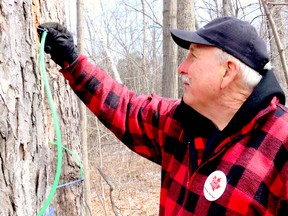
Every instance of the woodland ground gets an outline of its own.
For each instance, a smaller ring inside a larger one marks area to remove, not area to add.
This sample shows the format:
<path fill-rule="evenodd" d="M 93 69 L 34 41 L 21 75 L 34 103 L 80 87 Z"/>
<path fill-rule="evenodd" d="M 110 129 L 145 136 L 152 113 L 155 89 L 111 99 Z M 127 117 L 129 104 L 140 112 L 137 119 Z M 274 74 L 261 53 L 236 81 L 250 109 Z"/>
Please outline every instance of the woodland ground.
<path fill-rule="evenodd" d="M 99 145 L 92 145 L 96 148 L 90 150 L 89 156 L 91 165 L 90 167 L 91 177 L 91 201 L 92 199 L 91 210 L 93 216 L 110 216 L 117 215 L 113 212 L 110 197 L 110 188 L 98 171 L 97 166 L 103 165 L 101 169 L 113 187 L 112 195 L 118 214 L 122 216 L 157 216 L 159 209 L 160 177 L 160 166 L 153 163 L 133 152 L 114 138 L 111 139 L 111 134 L 108 139 L 101 141 L 101 152 Z"/>

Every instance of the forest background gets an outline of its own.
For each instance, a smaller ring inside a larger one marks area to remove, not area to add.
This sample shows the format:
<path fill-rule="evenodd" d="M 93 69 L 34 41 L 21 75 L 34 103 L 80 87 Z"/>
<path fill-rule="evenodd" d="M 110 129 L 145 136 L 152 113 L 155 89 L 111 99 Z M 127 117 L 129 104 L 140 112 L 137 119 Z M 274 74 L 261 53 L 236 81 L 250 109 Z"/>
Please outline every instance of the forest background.
<path fill-rule="evenodd" d="M 105 69 L 117 80 L 136 92 L 147 94 L 155 93 L 166 97 L 181 98 L 182 90 L 178 80 L 177 67 L 186 55 L 187 51 L 177 47 L 169 35 L 169 29 L 174 28 L 193 30 L 197 29 L 216 17 L 227 15 L 237 17 L 253 24 L 268 46 L 274 71 L 282 87 L 287 94 L 288 73 L 287 68 L 287 4 L 288 0 L 254 1 L 220 0 L 162 0 L 117 0 L 113 1 L 71 0 L 62 1 L 52 0 L 22 0 L 18 1 L 0 0 L 0 182 L 0 215 L 22 216 L 39 215 L 51 192 L 59 160 L 58 147 L 50 143 L 55 141 L 54 125 L 39 68 L 39 40 L 36 29 L 40 23 L 52 21 L 64 24 L 71 31 L 80 52 L 88 56 L 91 61 Z M 140 157 L 119 142 L 79 101 L 58 71 L 58 67 L 46 55 L 45 60 L 54 102 L 59 118 L 63 145 L 74 153 L 62 149 L 61 173 L 58 185 L 75 182 L 57 189 L 46 209 L 44 215 L 88 215 L 140 215 L 147 216 L 158 215 L 160 184 L 160 167 Z"/>

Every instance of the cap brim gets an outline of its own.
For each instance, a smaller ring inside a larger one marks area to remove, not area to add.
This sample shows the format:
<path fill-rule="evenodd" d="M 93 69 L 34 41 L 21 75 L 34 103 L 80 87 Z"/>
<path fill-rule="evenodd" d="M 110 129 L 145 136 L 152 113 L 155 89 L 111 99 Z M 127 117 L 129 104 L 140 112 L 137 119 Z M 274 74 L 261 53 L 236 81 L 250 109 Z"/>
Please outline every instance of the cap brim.
<path fill-rule="evenodd" d="M 175 29 L 171 29 L 170 32 L 173 39 L 176 44 L 181 47 L 188 50 L 191 44 L 192 43 L 206 45 L 210 46 L 214 46 L 214 45 L 198 35 L 196 32 L 194 32 L 183 30 Z"/>

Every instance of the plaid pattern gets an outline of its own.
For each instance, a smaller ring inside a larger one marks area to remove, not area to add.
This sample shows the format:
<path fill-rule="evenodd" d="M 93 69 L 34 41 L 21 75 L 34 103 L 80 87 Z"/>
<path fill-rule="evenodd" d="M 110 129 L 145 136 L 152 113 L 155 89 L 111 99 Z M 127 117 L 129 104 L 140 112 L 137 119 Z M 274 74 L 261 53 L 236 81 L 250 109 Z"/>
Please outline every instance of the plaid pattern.
<path fill-rule="evenodd" d="M 264 109 L 238 132 L 222 140 L 220 144 L 215 148 L 211 157 L 200 163 L 207 137 L 192 137 L 198 151 L 198 161 L 199 167 L 194 171 L 191 167 L 188 141 L 185 141 L 185 134 L 178 117 L 181 113 L 180 100 L 162 98 L 155 95 L 148 96 L 142 95 L 136 95 L 125 87 L 112 80 L 103 70 L 89 63 L 86 57 L 80 56 L 77 62 L 69 68 L 61 71 L 75 92 L 95 115 L 128 147 L 139 154 L 162 166 L 162 176 L 159 215 L 218 215 L 288 215 L 288 110 L 274 98 L 268 107 Z M 208 176 L 216 170 L 221 170 L 227 178 L 227 186 L 222 196 L 215 201 L 209 201 L 205 198 L 203 190 L 204 184 Z"/>

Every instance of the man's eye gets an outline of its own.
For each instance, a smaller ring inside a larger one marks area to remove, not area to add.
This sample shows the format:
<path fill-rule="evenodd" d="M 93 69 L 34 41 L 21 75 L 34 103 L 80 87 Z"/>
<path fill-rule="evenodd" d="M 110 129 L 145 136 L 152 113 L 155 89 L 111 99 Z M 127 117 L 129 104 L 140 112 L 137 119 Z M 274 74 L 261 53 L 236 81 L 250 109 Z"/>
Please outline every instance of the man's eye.
<path fill-rule="evenodd" d="M 198 58 L 197 57 L 195 54 L 191 54 L 191 57 L 193 60 Z"/>

